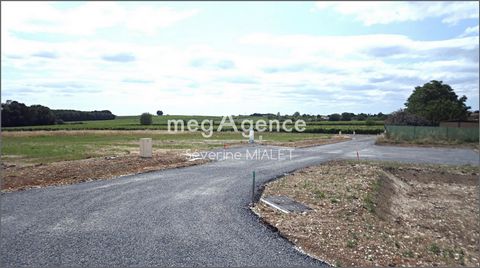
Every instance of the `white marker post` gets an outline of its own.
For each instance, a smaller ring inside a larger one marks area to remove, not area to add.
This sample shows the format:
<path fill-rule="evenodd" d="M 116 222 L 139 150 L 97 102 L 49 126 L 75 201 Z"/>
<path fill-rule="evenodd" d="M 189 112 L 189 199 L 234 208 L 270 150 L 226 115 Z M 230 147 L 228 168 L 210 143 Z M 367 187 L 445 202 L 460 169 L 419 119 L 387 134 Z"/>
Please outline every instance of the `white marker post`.
<path fill-rule="evenodd" d="M 253 144 L 254 142 L 254 131 L 252 127 L 249 131 L 249 143 Z"/>
<path fill-rule="evenodd" d="M 151 158 L 152 156 L 152 139 L 150 138 L 141 138 L 140 141 L 140 157 L 147 158 Z"/>

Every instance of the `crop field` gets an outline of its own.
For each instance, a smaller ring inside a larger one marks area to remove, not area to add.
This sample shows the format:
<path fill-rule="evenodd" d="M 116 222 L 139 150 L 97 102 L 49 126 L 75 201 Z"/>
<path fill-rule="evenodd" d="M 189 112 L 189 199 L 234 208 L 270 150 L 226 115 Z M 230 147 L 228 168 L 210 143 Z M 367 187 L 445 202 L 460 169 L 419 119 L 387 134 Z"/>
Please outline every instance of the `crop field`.
<path fill-rule="evenodd" d="M 169 116 L 153 116 L 153 121 L 152 125 L 141 125 L 139 122 L 139 116 L 119 116 L 113 120 L 82 121 L 74 122 L 66 122 L 63 124 L 35 126 L 28 126 L 1 128 L 4 131 L 54 130 L 148 130 L 168 130 L 168 120 L 183 120 L 186 127 L 187 121 L 193 119 L 199 122 L 206 120 L 212 120 L 215 130 L 222 120 L 222 117 L 214 116 L 179 116 L 171 115 Z M 345 134 L 350 134 L 354 131 L 358 134 L 377 134 L 384 131 L 383 121 L 375 121 L 368 123 L 365 121 L 307 121 L 305 132 L 314 133 L 328 133 L 332 134 L 341 131 Z M 256 117 L 258 116 L 240 117 L 236 116 L 234 119 L 238 128 L 240 128 L 240 120 L 249 119 L 255 122 L 261 119 L 268 120 L 268 117 Z M 223 130 L 232 130 L 228 127 Z"/>

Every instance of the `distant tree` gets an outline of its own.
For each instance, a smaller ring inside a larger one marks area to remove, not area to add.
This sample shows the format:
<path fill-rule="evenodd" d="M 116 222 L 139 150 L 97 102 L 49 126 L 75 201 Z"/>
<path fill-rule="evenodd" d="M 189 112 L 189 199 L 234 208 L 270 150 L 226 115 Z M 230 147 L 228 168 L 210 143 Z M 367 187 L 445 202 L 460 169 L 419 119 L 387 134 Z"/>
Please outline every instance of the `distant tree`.
<path fill-rule="evenodd" d="M 329 115 L 329 121 L 340 121 L 342 117 L 340 114 L 336 113 Z"/>
<path fill-rule="evenodd" d="M 140 124 L 143 125 L 151 125 L 152 123 L 152 114 L 148 113 L 142 113 L 140 117 Z"/>
<path fill-rule="evenodd" d="M 384 114 L 381 112 L 380 111 L 377 115 L 377 119 L 380 120 L 384 120 L 389 116 L 385 114 Z"/>
<path fill-rule="evenodd" d="M 371 118 L 367 118 L 365 122 L 365 125 L 370 126 L 375 125 L 375 123 L 374 119 L 370 117 Z"/>
<path fill-rule="evenodd" d="M 352 119 L 355 115 L 356 114 L 352 113 L 345 112 L 341 114 L 341 120 L 344 121 L 351 121 Z"/>
<path fill-rule="evenodd" d="M 298 111 L 294 113 L 293 116 L 294 117 L 299 117 L 300 115 L 300 113 Z"/>
<path fill-rule="evenodd" d="M 358 114 L 353 118 L 354 120 L 363 121 L 367 119 L 367 115 L 365 113 L 362 113 Z"/>
<path fill-rule="evenodd" d="M 431 122 L 420 116 L 415 115 L 410 113 L 405 110 L 401 109 L 395 112 L 394 112 L 385 120 L 385 124 L 388 125 L 402 125 L 421 126 L 427 126 L 431 125 Z"/>
<path fill-rule="evenodd" d="M 55 124 L 56 118 L 53 112 L 47 107 L 39 105 L 33 105 L 29 107 L 30 111 L 30 120 L 29 124 L 32 125 L 48 125 Z"/>
<path fill-rule="evenodd" d="M 163 115 L 163 111 L 159 110 L 156 112 L 157 116 L 162 116 Z"/>
<path fill-rule="evenodd" d="M 65 110 L 52 110 L 46 106 L 36 105 L 26 106 L 25 104 L 10 100 L 7 100 L 7 102 L 1 105 L 2 109 L 2 116 L 1 125 L 5 127 L 20 126 L 49 125 L 57 123 L 60 124 L 67 121 L 104 120 L 113 119 L 116 117 L 109 110 L 95 111 L 87 111 Z"/>
<path fill-rule="evenodd" d="M 7 102 L 1 105 L 2 110 L 1 119 L 1 123 L 2 127 L 20 126 L 24 126 L 29 124 L 30 119 L 29 110 L 25 104 L 17 102 L 18 101 L 7 100 Z"/>
<path fill-rule="evenodd" d="M 451 87 L 447 84 L 445 84 L 441 81 L 432 80 L 432 81 L 421 86 L 417 86 L 405 104 L 407 112 L 424 118 L 430 121 L 432 124 L 437 125 L 440 121 L 453 120 L 465 120 L 468 115 L 468 111 L 469 107 L 465 104 L 467 97 L 463 96 L 459 98 Z"/>
<path fill-rule="evenodd" d="M 68 110 L 52 110 L 56 118 L 65 121 L 78 121 L 101 120 L 110 120 L 115 119 L 116 116 L 109 111 L 110 110 L 94 111 L 88 111 Z"/>
<path fill-rule="evenodd" d="M 38 125 L 49 125 L 54 124 L 56 120 L 55 116 L 49 108 L 44 106 L 38 105 L 33 105 L 29 107 L 22 103 L 15 101 L 8 100 L 6 103 L 1 105 L 2 111 L 1 121 L 1 125 L 5 127 L 21 126 Z"/>

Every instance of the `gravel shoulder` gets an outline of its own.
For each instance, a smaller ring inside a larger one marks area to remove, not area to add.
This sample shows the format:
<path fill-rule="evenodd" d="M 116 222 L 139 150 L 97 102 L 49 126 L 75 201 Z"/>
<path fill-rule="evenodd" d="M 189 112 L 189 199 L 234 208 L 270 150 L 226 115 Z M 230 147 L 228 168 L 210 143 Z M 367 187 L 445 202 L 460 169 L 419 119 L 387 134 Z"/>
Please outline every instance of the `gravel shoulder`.
<path fill-rule="evenodd" d="M 278 229 L 281 234 L 310 255 L 338 266 L 478 266 L 480 258 L 478 250 L 480 238 L 479 210 L 478 167 L 468 166 L 411 165 L 393 163 L 344 161 L 335 161 L 317 166 L 305 168 L 271 183 L 266 186 L 263 196 L 287 196 L 312 208 L 310 212 L 285 214 L 260 202 L 252 209 L 269 224 Z"/>

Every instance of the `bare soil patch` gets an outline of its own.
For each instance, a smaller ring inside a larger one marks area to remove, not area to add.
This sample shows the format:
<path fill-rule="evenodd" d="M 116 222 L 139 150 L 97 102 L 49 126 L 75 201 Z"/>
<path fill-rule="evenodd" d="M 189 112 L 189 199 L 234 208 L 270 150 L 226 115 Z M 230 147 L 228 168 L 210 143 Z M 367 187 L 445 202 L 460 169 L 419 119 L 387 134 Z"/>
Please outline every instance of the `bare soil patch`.
<path fill-rule="evenodd" d="M 19 166 L 2 162 L 2 191 L 10 191 L 21 190 L 34 187 L 40 187 L 54 185 L 62 185 L 101 179 L 110 179 L 119 176 L 146 172 L 194 165 L 207 162 L 204 160 L 188 161 L 187 157 L 177 152 L 167 151 L 155 153 L 152 158 L 141 158 L 136 154 L 85 159 L 81 160 L 54 162 L 54 163 L 23 166 Z"/>
<path fill-rule="evenodd" d="M 479 168 L 468 166 L 459 167 L 407 165 L 344 161 L 337 161 L 301 170 L 266 185 L 263 196 L 285 195 L 312 208 L 308 213 L 293 213 L 285 214 L 260 202 L 252 209 L 268 223 L 278 229 L 280 233 L 310 255 L 336 266 L 480 266 L 479 242 L 480 238 L 479 209 Z"/>

